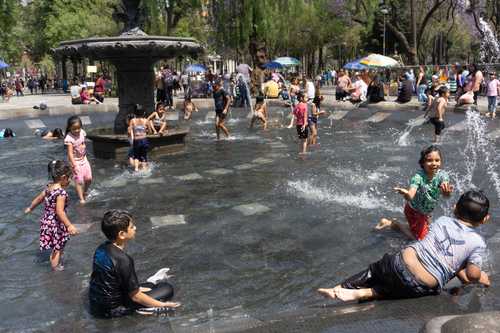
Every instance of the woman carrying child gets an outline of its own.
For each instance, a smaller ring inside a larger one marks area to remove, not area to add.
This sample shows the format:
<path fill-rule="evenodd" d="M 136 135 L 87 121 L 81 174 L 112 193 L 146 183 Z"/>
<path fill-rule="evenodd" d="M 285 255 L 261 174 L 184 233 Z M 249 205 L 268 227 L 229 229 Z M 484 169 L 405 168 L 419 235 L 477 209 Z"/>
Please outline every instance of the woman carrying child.
<path fill-rule="evenodd" d="M 71 168 L 62 161 L 54 161 L 49 162 L 48 169 L 49 174 L 53 182 L 48 184 L 44 190 L 34 199 L 29 207 L 24 210 L 26 214 L 30 213 L 40 204 L 44 201 L 44 212 L 40 220 L 40 251 L 47 250 L 52 250 L 50 258 L 50 263 L 53 270 L 60 271 L 64 269 L 62 259 L 64 248 L 68 240 L 70 235 L 77 235 L 77 230 L 67 217 L 66 212 L 66 208 L 68 204 L 68 195 L 65 189 L 70 183 L 72 173 Z"/>
<path fill-rule="evenodd" d="M 422 151 L 419 162 L 421 169 L 410 179 L 410 186 L 408 189 L 397 187 L 393 189 L 403 196 L 406 201 L 404 213 L 409 225 L 402 224 L 385 218 L 382 218 L 375 228 L 379 230 L 387 228 L 400 231 L 405 234 L 408 238 L 420 240 L 424 238 L 428 232 L 431 219 L 431 214 L 437 204 L 441 194 L 447 197 L 451 195 L 453 188 L 449 183 L 449 176 L 445 171 L 441 170 L 442 162 L 442 155 L 440 149 L 436 146 L 430 146 Z"/>

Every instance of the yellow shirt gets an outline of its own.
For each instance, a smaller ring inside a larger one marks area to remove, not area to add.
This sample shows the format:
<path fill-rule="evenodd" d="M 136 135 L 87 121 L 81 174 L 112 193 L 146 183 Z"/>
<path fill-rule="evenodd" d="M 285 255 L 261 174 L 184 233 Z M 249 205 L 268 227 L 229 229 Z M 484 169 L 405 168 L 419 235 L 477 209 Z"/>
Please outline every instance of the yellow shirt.
<path fill-rule="evenodd" d="M 279 85 L 275 81 L 271 80 L 264 84 L 264 93 L 267 97 L 272 98 L 277 98 L 279 94 Z"/>

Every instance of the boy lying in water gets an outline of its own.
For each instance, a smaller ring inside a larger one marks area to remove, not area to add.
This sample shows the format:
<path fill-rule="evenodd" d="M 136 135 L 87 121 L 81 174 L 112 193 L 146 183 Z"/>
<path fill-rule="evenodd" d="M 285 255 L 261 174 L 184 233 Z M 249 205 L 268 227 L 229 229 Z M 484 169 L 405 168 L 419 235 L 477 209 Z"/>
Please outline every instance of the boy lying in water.
<path fill-rule="evenodd" d="M 468 191 L 461 196 L 456 205 L 454 212 L 455 218 L 443 216 L 431 224 L 429 232 L 423 240 L 413 243 L 396 254 L 385 254 L 380 261 L 370 264 L 366 270 L 354 275 L 335 287 L 327 289 L 321 288 L 317 291 L 333 299 L 339 299 L 343 301 L 385 299 L 412 298 L 439 294 L 446 283 L 456 276 L 465 284 L 472 283 L 478 283 L 488 287 L 490 283 L 488 275 L 480 269 L 486 249 L 485 242 L 475 229 L 488 221 L 489 200 L 481 191 Z"/>

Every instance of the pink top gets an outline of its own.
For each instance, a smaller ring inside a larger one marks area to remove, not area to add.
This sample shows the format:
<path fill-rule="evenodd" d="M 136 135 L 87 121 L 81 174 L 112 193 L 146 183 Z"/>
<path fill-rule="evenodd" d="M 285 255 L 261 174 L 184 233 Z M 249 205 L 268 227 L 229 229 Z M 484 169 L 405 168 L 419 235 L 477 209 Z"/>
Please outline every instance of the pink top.
<path fill-rule="evenodd" d="M 500 85 L 500 81 L 497 79 L 496 79 L 489 81 L 489 82 L 487 86 L 487 96 L 498 96 L 498 92 Z"/>
<path fill-rule="evenodd" d="M 296 118 L 296 123 L 299 127 L 300 126 L 304 125 L 304 115 L 308 116 L 307 115 L 307 104 L 305 103 L 299 103 L 295 108 L 293 113 Z"/>
<path fill-rule="evenodd" d="M 80 131 L 79 137 L 72 136 L 74 135 L 70 133 L 68 133 L 64 140 L 64 144 L 67 145 L 71 144 L 73 149 L 73 154 L 75 159 L 82 159 L 86 157 L 86 145 L 85 143 L 86 133 L 82 128 Z"/>

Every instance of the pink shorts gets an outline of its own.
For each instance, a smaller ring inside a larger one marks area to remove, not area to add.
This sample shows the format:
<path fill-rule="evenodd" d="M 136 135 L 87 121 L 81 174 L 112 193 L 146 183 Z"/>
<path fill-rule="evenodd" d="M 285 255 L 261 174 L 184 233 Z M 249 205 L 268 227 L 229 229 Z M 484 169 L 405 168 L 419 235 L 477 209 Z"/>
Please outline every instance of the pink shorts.
<path fill-rule="evenodd" d="M 83 184 L 84 182 L 88 182 L 92 181 L 92 172 L 90 164 L 86 157 L 84 159 L 78 160 L 75 161 L 76 165 L 73 176 L 75 182 L 79 184 Z"/>

